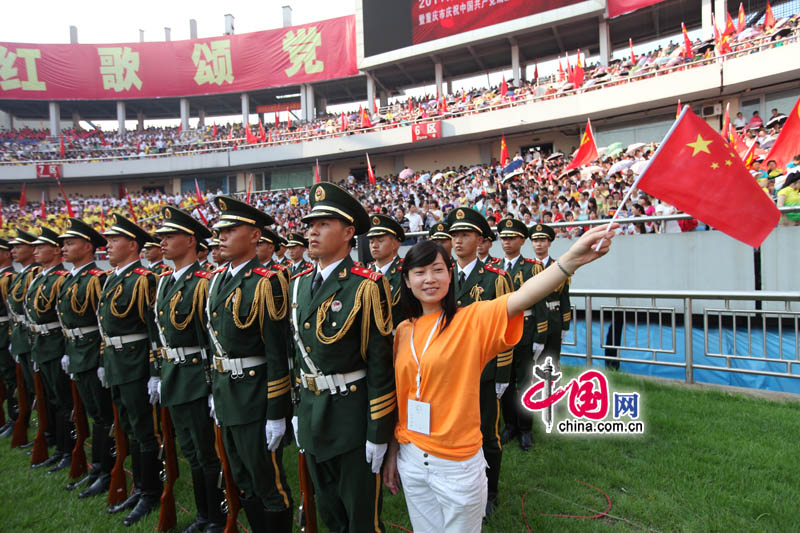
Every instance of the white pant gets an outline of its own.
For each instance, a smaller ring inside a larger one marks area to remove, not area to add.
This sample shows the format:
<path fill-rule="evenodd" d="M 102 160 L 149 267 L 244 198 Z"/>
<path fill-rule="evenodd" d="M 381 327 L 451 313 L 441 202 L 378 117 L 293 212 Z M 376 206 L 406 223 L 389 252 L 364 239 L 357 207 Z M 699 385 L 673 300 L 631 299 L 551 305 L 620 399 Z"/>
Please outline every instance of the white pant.
<path fill-rule="evenodd" d="M 415 533 L 440 533 L 444 532 L 465 533 L 480 531 L 487 501 L 487 481 L 486 472 L 487 464 L 484 458 L 482 449 L 473 457 L 463 461 L 456 461 L 439 458 L 425 452 L 412 444 L 400 444 L 397 464 L 412 526 Z"/>

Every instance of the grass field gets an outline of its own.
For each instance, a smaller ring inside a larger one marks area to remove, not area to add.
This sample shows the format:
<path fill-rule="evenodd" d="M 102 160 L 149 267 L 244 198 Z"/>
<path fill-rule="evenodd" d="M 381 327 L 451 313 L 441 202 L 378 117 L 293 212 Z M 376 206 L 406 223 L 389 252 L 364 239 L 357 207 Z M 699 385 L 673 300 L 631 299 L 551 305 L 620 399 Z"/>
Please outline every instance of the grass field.
<path fill-rule="evenodd" d="M 534 450 L 524 454 L 516 442 L 505 447 L 499 512 L 483 530 L 494 532 L 525 532 L 527 523 L 533 531 L 592 531 L 627 530 L 688 531 L 799 531 L 800 523 L 797 513 L 800 490 L 797 473 L 800 429 L 800 402 L 764 400 L 744 395 L 663 384 L 610 372 L 611 391 L 640 391 L 645 434 L 637 437 L 569 437 L 544 434 L 537 417 Z M 65 475 L 30 470 L 26 452 L 8 447 L 8 440 L 0 441 L 0 532 L 54 531 L 59 532 L 153 531 L 157 522 L 157 513 L 131 528 L 121 526 L 123 516 L 106 514 L 103 496 L 85 502 L 63 489 Z M 402 531 L 394 525 L 410 528 L 402 496 L 391 496 L 384 491 L 384 518 L 388 531 Z M 183 476 L 178 480 L 176 497 L 179 505 L 193 512 L 188 466 L 181 462 Z M 293 446 L 285 451 L 285 465 L 297 500 L 296 454 Z M 606 494 L 612 505 L 606 517 L 595 519 L 553 517 L 546 514 L 595 515 L 607 509 Z M 178 508 L 178 531 L 190 523 L 193 516 Z M 568 376 L 577 369 L 565 369 Z"/>

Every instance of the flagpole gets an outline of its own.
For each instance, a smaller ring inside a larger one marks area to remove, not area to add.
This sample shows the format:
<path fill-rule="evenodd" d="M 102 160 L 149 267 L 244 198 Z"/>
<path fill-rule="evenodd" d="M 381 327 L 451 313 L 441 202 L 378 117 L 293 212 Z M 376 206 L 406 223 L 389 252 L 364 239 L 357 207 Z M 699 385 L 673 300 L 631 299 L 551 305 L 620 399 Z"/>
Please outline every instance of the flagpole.
<path fill-rule="evenodd" d="M 605 239 L 605 236 L 609 233 L 611 225 L 615 222 L 619 215 L 620 211 L 619 206 L 624 206 L 629 199 L 633 191 L 647 172 L 650 166 L 649 163 L 642 173 L 636 178 L 634 182 L 625 194 L 607 227 L 605 232 L 595 248 L 595 251 L 599 251 Z M 673 124 L 669 130 L 654 154 L 649 161 L 655 160 L 659 154 L 661 150 L 665 145 L 677 126 L 683 118 L 689 109 L 689 105 L 684 105 L 678 118 Z"/>

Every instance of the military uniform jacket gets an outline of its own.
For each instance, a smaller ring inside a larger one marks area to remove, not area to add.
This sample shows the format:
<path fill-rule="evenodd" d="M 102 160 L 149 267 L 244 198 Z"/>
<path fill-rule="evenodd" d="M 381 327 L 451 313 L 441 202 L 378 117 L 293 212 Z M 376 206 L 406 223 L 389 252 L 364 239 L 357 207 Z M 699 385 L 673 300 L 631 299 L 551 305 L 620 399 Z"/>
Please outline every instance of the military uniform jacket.
<path fill-rule="evenodd" d="M 109 346 L 103 352 L 102 366 L 104 366 L 106 379 L 109 385 L 120 385 L 158 374 L 154 358 L 153 347 L 157 345 L 153 312 L 152 308 L 156 286 L 156 277 L 151 271 L 142 267 L 140 261 L 136 261 L 120 272 L 109 274 L 99 300 L 98 313 L 99 321 L 105 340 L 111 337 L 138 334 L 147 335 L 144 339 L 124 344 L 120 350 Z"/>
<path fill-rule="evenodd" d="M 5 319 L 0 324 L 0 351 L 4 351 L 8 349 L 11 337 L 11 331 L 13 327 L 13 321 L 7 307 L 8 296 L 11 287 L 11 283 L 16 273 L 12 265 L 0 270 L 0 298 L 3 298 L 0 302 L 0 319 Z"/>
<path fill-rule="evenodd" d="M 148 269 L 157 277 L 165 273 L 173 271 L 171 267 L 162 261 L 159 261 L 149 265 Z"/>
<path fill-rule="evenodd" d="M 518 346 L 532 345 L 534 343 L 541 344 L 545 344 L 548 331 L 548 319 L 547 308 L 542 300 L 535 304 L 529 311 L 524 318 L 523 334 Z M 516 261 L 511 270 L 507 272 L 512 281 L 512 290 L 516 291 L 529 279 L 543 270 L 541 263 L 533 259 L 529 259 L 519 256 Z M 498 261 L 498 265 L 506 262 L 504 261 Z"/>
<path fill-rule="evenodd" d="M 396 256 L 390 265 L 384 277 L 389 283 L 392 302 L 392 308 L 393 326 L 396 330 L 397 325 L 405 319 L 405 315 L 400 302 L 401 286 L 403 282 L 402 277 L 402 271 L 403 259 L 398 256 Z M 376 263 L 371 263 L 370 266 L 373 271 L 380 272 L 380 270 Z"/>
<path fill-rule="evenodd" d="M 209 348 L 205 327 L 205 306 L 207 301 L 209 281 L 212 275 L 196 262 L 184 272 L 178 280 L 174 280 L 173 273 L 165 273 L 159 278 L 155 306 L 157 326 L 160 332 L 159 341 L 162 356 L 160 369 L 162 382 L 161 393 L 161 403 L 165 406 L 174 406 L 207 397 L 212 390 L 205 377 L 211 363 L 208 358 L 213 354 Z M 182 363 L 163 358 L 166 348 L 193 347 L 202 347 L 202 352 L 187 355 Z"/>
<path fill-rule="evenodd" d="M 555 335 L 559 335 L 562 330 L 566 331 L 569 330 L 571 319 L 571 306 L 569 292 L 569 286 L 571 279 L 568 279 L 544 298 L 544 302 L 548 310 L 549 333 Z M 556 260 L 550 257 L 547 265 L 553 264 Z"/>
<path fill-rule="evenodd" d="M 31 332 L 33 329 L 32 324 L 42 325 L 56 323 L 59 319 L 56 309 L 57 300 L 61 288 L 69 272 L 63 269 L 64 265 L 60 264 L 50 269 L 47 273 L 40 272 L 33 280 L 26 293 L 25 306 L 26 312 L 31 324 Z M 38 365 L 56 359 L 61 359 L 65 352 L 64 339 L 61 327 L 57 326 L 47 332 L 34 332 L 32 336 L 32 358 Z"/>
<path fill-rule="evenodd" d="M 456 302 L 458 307 L 465 307 L 474 302 L 485 300 L 491 300 L 499 296 L 512 292 L 511 287 L 512 283 L 508 275 L 504 270 L 491 266 L 484 265 L 479 259 L 460 287 L 456 281 Z M 481 381 L 495 381 L 499 383 L 509 383 L 513 357 L 513 349 L 500 354 L 489 362 L 484 369 L 481 376 Z M 457 268 L 453 272 L 457 276 Z"/>
<path fill-rule="evenodd" d="M 25 315 L 25 298 L 27 290 L 34 277 L 37 275 L 41 267 L 35 264 L 30 264 L 14 275 L 10 284 L 10 288 L 7 301 L 9 306 L 9 313 L 13 313 L 22 319 L 22 321 L 15 320 L 11 333 L 11 340 L 12 354 L 17 355 L 31 352 L 31 337 L 27 322 Z"/>
<path fill-rule="evenodd" d="M 320 462 L 364 446 L 367 440 L 377 444 L 387 443 L 394 433 L 396 404 L 392 340 L 392 321 L 387 284 L 381 274 L 356 266 L 351 258 L 347 255 L 311 296 L 312 279 L 316 272 L 313 268 L 294 279 L 290 291 L 293 296 L 291 313 L 296 313 L 298 331 L 308 356 L 320 372 L 325 375 L 342 374 L 365 369 L 366 377 L 351 383 L 346 393 L 315 392 L 304 387 L 300 387 L 300 402 L 297 408 L 300 447 L 315 456 Z M 311 372 L 295 341 L 297 367 L 306 375 Z"/>
<path fill-rule="evenodd" d="M 58 299 L 57 308 L 63 327 L 68 329 L 97 327 L 97 313 L 99 298 L 107 276 L 106 272 L 97 268 L 96 264 L 92 262 L 85 266 L 75 275 L 68 275 L 61 288 Z M 65 352 L 69 357 L 69 372 L 74 373 L 80 373 L 95 369 L 99 366 L 99 356 L 101 340 L 100 333 L 97 329 L 82 336 L 71 339 L 65 337 Z"/>
<path fill-rule="evenodd" d="M 287 318 L 288 298 L 286 281 L 278 272 L 263 268 L 254 257 L 228 280 L 224 280 L 231 265 L 216 270 L 210 282 L 207 314 L 211 337 L 212 332 L 223 351 L 215 356 L 233 359 L 260 356 L 266 356 L 266 364 L 245 369 L 242 377 L 234 378 L 230 372 L 214 372 L 212 385 L 216 414 L 221 425 L 228 426 L 285 418 L 290 411 L 291 381 L 286 350 L 288 327 Z"/>

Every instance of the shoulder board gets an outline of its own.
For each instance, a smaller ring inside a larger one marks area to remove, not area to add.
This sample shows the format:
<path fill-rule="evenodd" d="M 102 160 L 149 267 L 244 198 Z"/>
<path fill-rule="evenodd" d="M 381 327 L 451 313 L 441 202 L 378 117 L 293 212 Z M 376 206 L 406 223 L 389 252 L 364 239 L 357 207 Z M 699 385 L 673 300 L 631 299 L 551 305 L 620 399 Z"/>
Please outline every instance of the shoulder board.
<path fill-rule="evenodd" d="M 287 267 L 284 265 L 280 263 L 276 263 L 272 265 L 271 268 L 281 271 L 283 271 L 287 270 Z"/>
<path fill-rule="evenodd" d="M 141 275 L 148 276 L 146 275 L 150 275 L 153 273 L 151 271 L 142 267 L 138 267 L 133 270 L 133 272 L 134 272 Z"/>
<path fill-rule="evenodd" d="M 100 276 L 106 274 L 106 271 L 99 269 L 96 268 L 94 269 L 89 270 L 89 273 L 95 276 Z"/>
<path fill-rule="evenodd" d="M 299 272 L 291 277 L 290 280 L 293 280 L 306 274 L 310 272 L 314 269 L 314 266 L 309 263 L 309 267 L 304 270 Z"/>
<path fill-rule="evenodd" d="M 275 271 L 262 267 L 257 267 L 252 270 L 255 274 L 261 275 L 260 276 L 269 278 L 277 274 Z"/>
<path fill-rule="evenodd" d="M 485 265 L 484 268 L 489 271 L 494 273 L 500 276 L 504 276 L 507 274 L 505 270 L 495 267 L 491 265 Z"/>
<path fill-rule="evenodd" d="M 171 272 L 163 272 L 159 274 L 159 277 L 165 277 L 171 275 Z"/>
<path fill-rule="evenodd" d="M 211 273 L 204 270 L 196 270 L 194 273 L 195 276 L 206 279 L 210 279 L 212 278 L 212 274 Z"/>
<path fill-rule="evenodd" d="M 380 272 L 376 272 L 359 266 L 354 266 L 350 268 L 350 272 L 354 274 L 371 280 L 376 281 L 380 280 L 383 276 Z"/>
<path fill-rule="evenodd" d="M 56 274 L 60 276 L 64 276 L 69 274 L 69 271 L 65 270 L 61 269 L 63 270 L 59 270 L 55 271 Z"/>
<path fill-rule="evenodd" d="M 541 261 L 535 259 L 525 258 L 524 257 L 524 261 L 528 263 L 538 264 L 542 264 Z"/>
<path fill-rule="evenodd" d="M 13 276 L 17 273 L 14 271 L 8 271 L 2 274 L 6 277 L 11 276 Z"/>
<path fill-rule="evenodd" d="M 354 263 L 356 267 L 364 268 L 364 264 L 363 263 L 359 261 L 355 261 Z"/>
<path fill-rule="evenodd" d="M 495 258 L 491 258 L 493 259 L 487 264 L 491 265 L 498 264 L 496 263 L 500 262 L 500 258 L 496 257 Z"/>

